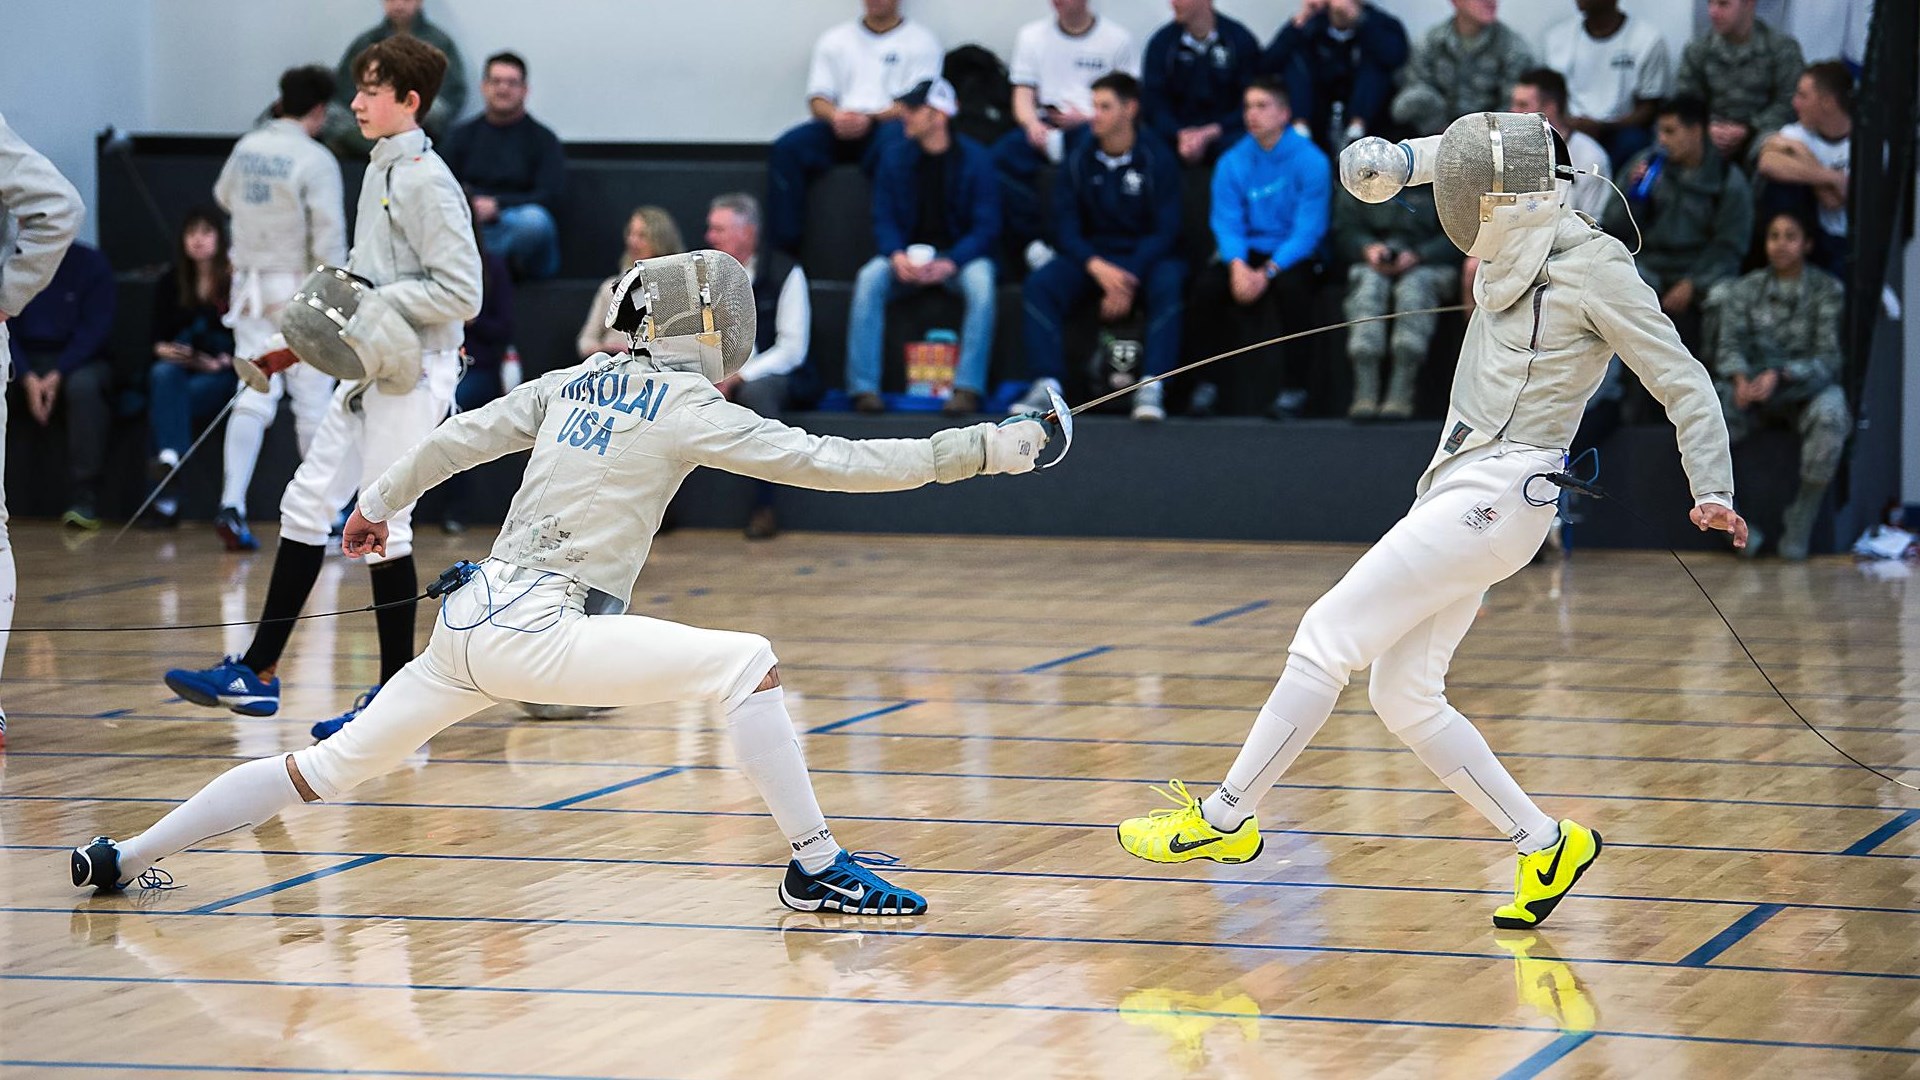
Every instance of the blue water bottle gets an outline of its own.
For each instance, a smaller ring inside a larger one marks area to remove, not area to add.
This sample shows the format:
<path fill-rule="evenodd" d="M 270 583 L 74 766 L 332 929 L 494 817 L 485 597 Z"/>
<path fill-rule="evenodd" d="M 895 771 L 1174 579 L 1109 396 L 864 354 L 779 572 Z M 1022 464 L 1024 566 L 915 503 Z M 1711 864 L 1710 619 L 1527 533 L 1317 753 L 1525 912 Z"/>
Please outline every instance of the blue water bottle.
<path fill-rule="evenodd" d="M 1629 194 L 1631 199 L 1644 202 L 1650 198 L 1656 183 L 1662 171 L 1666 156 L 1663 152 L 1657 152 L 1648 159 L 1646 168 L 1639 181 L 1634 184 Z"/>

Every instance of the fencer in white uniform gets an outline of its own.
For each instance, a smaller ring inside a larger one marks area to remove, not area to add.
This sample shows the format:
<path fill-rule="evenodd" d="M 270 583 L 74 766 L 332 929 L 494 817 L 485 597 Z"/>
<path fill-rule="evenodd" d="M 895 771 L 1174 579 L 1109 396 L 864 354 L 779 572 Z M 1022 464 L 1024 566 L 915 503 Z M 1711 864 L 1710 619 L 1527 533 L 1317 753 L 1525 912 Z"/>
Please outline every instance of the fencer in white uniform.
<path fill-rule="evenodd" d="M 347 255 L 342 174 L 337 158 L 317 141 L 335 85 L 334 73 L 322 66 L 292 68 L 281 75 L 274 118 L 240 138 L 213 187 L 215 200 L 232 218 L 232 300 L 225 322 L 234 330 L 236 358 L 255 361 L 272 350 L 282 310 L 307 274 L 320 265 L 344 265 Z M 225 431 L 223 495 L 215 526 L 229 550 L 255 550 L 258 546 L 247 523 L 247 493 L 264 440 L 283 398 L 290 397 L 300 454 L 307 454 L 334 391 L 335 379 L 315 367 L 300 364 L 270 376 L 267 392 L 247 388 L 238 393 Z"/>
<path fill-rule="evenodd" d="M 645 261 L 623 278 L 615 304 L 635 336 L 631 355 L 601 355 L 525 384 L 479 410 L 456 415 L 363 491 L 342 543 L 349 553 L 377 552 L 392 540 L 387 523 L 395 511 L 456 472 L 528 448 L 532 457 L 489 558 L 445 600 L 426 652 L 406 666 L 352 722 L 313 747 L 244 764 L 223 775 L 147 831 L 120 844 L 101 838 L 73 853 L 73 883 L 111 890 L 126 885 L 158 860 L 211 837 L 263 822 L 296 801 L 334 800 L 391 768 L 440 730 L 498 701 L 610 707 L 704 701 L 724 711 L 739 766 L 765 799 L 793 854 L 779 894 L 788 907 L 899 916 L 924 912 L 924 898 L 883 880 L 839 847 L 815 800 L 768 640 L 754 633 L 699 628 L 635 615 L 590 615 L 581 610 L 589 589 L 629 596 L 668 503 L 686 476 L 700 465 L 791 486 L 852 492 L 901 490 L 988 474 L 1029 472 L 1048 435 L 1032 418 L 941 431 L 926 439 L 857 440 L 809 435 L 729 402 L 713 385 L 733 373 L 752 351 L 754 311 L 749 278 L 732 257 L 711 250 Z"/>
<path fill-rule="evenodd" d="M 1443 683 L 1454 652 L 1475 618 L 1484 592 L 1529 563 L 1554 518 L 1557 487 L 1545 477 L 1562 471 L 1586 402 L 1617 352 L 1668 413 L 1695 501 L 1691 516 L 1697 527 L 1727 530 L 1743 544 L 1747 526 L 1731 508 L 1733 484 L 1726 428 L 1706 370 L 1687 352 L 1625 247 L 1565 204 L 1571 174 L 1563 145 L 1538 115 L 1477 113 L 1457 120 L 1445 134 L 1398 144 L 1363 139 L 1341 154 L 1342 182 L 1359 198 L 1384 202 L 1408 183 L 1432 183 L 1443 224 L 1458 247 L 1483 260 L 1440 445 L 1420 479 L 1410 511 L 1304 614 L 1284 671 L 1222 785 L 1202 803 L 1174 781 L 1176 809 L 1122 822 L 1118 837 L 1128 852 L 1155 862 L 1248 861 L 1261 850 L 1255 807 L 1321 728 L 1353 672 L 1372 665 L 1368 696 L 1376 713 L 1432 771 L 1519 847 L 1516 898 L 1494 915 L 1499 927 L 1537 926 L 1600 851 L 1597 832 L 1545 815 L 1500 764 L 1474 726 L 1447 701 Z"/>

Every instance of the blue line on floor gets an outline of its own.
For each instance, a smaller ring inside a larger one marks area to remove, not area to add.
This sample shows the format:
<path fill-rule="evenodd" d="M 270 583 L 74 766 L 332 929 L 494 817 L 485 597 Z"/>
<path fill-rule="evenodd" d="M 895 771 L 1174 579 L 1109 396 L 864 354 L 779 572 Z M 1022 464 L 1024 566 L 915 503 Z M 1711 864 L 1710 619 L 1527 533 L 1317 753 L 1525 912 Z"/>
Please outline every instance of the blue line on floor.
<path fill-rule="evenodd" d="M 1103 645 L 1070 655 L 1039 663 L 1020 670 L 1018 674 L 1033 674 L 1045 672 L 1064 665 L 1113 651 L 1113 647 Z M 1014 674 L 1011 672 L 994 672 L 994 674 Z"/>
<path fill-rule="evenodd" d="M 170 579 L 163 577 L 150 577 L 103 585 L 65 592 L 45 595 L 42 600 L 48 602 L 59 602 L 135 590 L 165 583 Z"/>
<path fill-rule="evenodd" d="M 545 804 L 535 808 L 539 810 L 562 810 L 590 800 L 685 772 L 689 767 L 673 766 L 633 779 L 610 785 L 580 794 Z"/>
<path fill-rule="evenodd" d="M 1784 909 L 1784 905 L 1775 903 L 1764 903 L 1758 905 L 1705 943 L 1677 962 L 1680 967 L 1704 967 L 1745 938 Z"/>
<path fill-rule="evenodd" d="M 1579 1032 L 1566 1032 L 1557 1039 L 1501 1075 L 1497 1080 L 1530 1080 L 1566 1057 L 1579 1047 L 1594 1037 L 1595 1032 L 1590 1030 Z"/>
<path fill-rule="evenodd" d="M 1900 813 L 1892 819 L 1854 843 L 1843 852 L 1848 855 L 1863 855 L 1872 853 L 1881 845 L 1920 820 L 1920 809 L 1910 809 Z"/>
<path fill-rule="evenodd" d="M 130 708 L 120 708 L 92 714 L 88 718 L 98 719 L 113 718 L 118 718 L 130 715 L 135 711 Z"/>
<path fill-rule="evenodd" d="M 699 1002 L 785 1003 L 962 1010 L 973 1012 L 1016 1012 L 1118 1018 L 1120 1012 L 1112 1006 L 838 995 L 779 994 L 715 991 L 676 991 L 620 987 L 482 986 L 453 983 L 368 982 L 341 980 L 287 980 L 37 974 L 0 972 L 0 981 L 121 985 L 219 986 L 479 994 L 513 996 L 554 996 Z M 1542 1033 L 1548 1029 L 1527 1025 L 1261 1012 L 1253 1014 L 1181 1010 L 1182 1015 L 1211 1016 L 1238 1020 L 1253 1019 L 1292 1023 L 1488 1032 Z M 1591 1035 L 1672 1042 L 1920 1055 L 1920 1048 L 1891 1045 L 1798 1041 L 1596 1029 Z"/>
<path fill-rule="evenodd" d="M 347 862 L 307 873 L 267 886 L 192 909 L 188 914 L 211 914 L 239 904 L 294 888 L 304 884 L 385 860 L 391 856 L 381 854 L 361 855 Z"/>
<path fill-rule="evenodd" d="M 1271 605 L 1273 601 L 1262 599 L 1194 620 L 1189 625 L 1196 627 L 1211 626 L 1227 620 L 1265 608 Z"/>
<path fill-rule="evenodd" d="M 923 699 L 909 699 L 840 720 L 831 722 L 808 729 L 807 734 L 819 734 L 835 732 L 854 724 L 867 720 L 894 713 L 925 703 Z"/>
<path fill-rule="evenodd" d="M 440 1078 L 475 1078 L 479 1080 L 643 1080 L 643 1078 L 599 1077 L 574 1074 L 514 1073 L 462 1071 L 456 1072 L 370 1068 L 311 1068 L 139 1062 L 43 1061 L 16 1059 L 0 1059 L 0 1067 L 42 1069 L 116 1070 L 134 1075 L 156 1072 L 201 1072 L 291 1076 L 326 1076 Z"/>

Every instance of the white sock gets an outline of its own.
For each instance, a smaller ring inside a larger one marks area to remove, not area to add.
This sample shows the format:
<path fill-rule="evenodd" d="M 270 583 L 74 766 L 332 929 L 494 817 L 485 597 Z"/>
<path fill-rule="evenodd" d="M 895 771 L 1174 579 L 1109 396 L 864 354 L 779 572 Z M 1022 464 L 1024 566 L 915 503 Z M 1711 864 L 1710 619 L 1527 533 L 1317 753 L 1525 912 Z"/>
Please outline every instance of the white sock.
<path fill-rule="evenodd" d="M 264 440 L 268 424 L 257 416 L 234 409 L 229 415 L 224 441 L 224 467 L 221 507 L 234 507 L 245 518 L 247 493 Z"/>
<path fill-rule="evenodd" d="M 184 804 L 180 805 L 143 833 L 119 843 L 121 884 L 126 884 L 161 859 L 209 839 L 266 822 L 286 808 L 302 800 L 288 773 L 285 753 L 240 764 L 214 779 Z"/>
<path fill-rule="evenodd" d="M 14 553 L 4 535 L 4 525 L 0 523 L 0 544 L 7 545 L 0 548 L 0 668 L 3 668 L 16 603 L 17 573 Z"/>
<path fill-rule="evenodd" d="M 794 729 L 784 704 L 784 688 L 777 686 L 753 693 L 727 716 L 739 767 L 753 783 L 783 833 L 788 837 L 794 858 L 808 874 L 817 874 L 830 865 L 841 851 L 819 808 Z"/>
<path fill-rule="evenodd" d="M 1202 812 L 1208 823 L 1223 831 L 1234 831 L 1255 814 L 1257 804 L 1298 757 L 1329 717 L 1342 687 L 1313 664 L 1291 657 L 1283 674 L 1257 718 L 1255 724 L 1222 785 L 1203 801 Z"/>
<path fill-rule="evenodd" d="M 1414 753 L 1440 779 L 1512 840 L 1524 855 L 1556 843 L 1559 830 L 1556 821 L 1542 812 L 1499 762 L 1478 730 L 1458 711 L 1448 707 L 1434 717 L 1401 734 Z"/>

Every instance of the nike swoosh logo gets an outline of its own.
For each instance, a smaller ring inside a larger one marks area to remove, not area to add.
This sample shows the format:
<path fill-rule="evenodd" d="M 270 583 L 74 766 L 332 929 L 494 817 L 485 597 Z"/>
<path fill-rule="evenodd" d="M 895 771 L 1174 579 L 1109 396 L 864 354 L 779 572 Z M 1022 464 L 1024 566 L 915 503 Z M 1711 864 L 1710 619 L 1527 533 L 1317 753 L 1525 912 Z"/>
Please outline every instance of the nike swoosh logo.
<path fill-rule="evenodd" d="M 1536 875 L 1542 887 L 1551 887 L 1560 862 L 1568 846 L 1567 842 L 1563 840 L 1552 861 L 1544 871 L 1536 871 Z"/>
<path fill-rule="evenodd" d="M 1169 843 L 1169 848 L 1172 853 L 1183 853 L 1218 842 L 1224 838 L 1217 836 L 1189 843 L 1183 841 L 1177 834 Z"/>
<path fill-rule="evenodd" d="M 817 884 L 854 902 L 862 900 L 866 892 L 864 885 L 859 886 L 854 890 L 850 891 L 820 880 Z"/>

